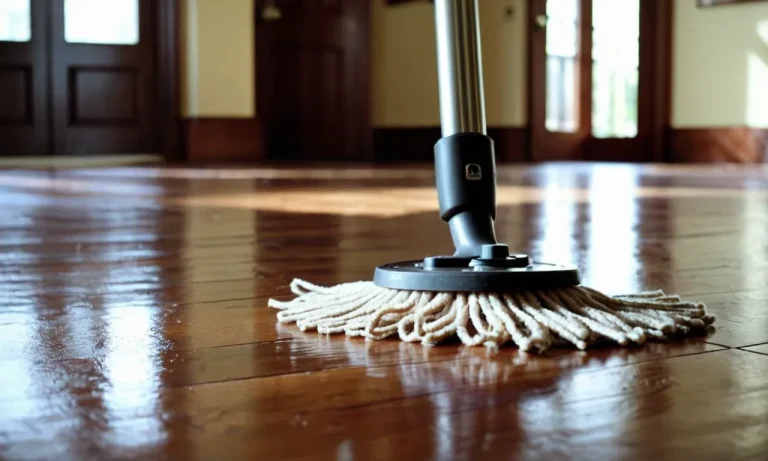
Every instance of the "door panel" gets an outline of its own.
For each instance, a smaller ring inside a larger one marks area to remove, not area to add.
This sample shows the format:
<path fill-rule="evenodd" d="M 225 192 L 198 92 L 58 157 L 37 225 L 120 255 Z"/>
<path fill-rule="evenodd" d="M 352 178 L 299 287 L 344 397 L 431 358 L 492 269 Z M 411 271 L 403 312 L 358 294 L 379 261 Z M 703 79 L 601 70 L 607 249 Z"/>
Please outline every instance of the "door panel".
<path fill-rule="evenodd" d="M 0 68 L 0 87 L 4 91 L 3 103 L 0 107 L 0 120 L 9 123 L 28 123 L 32 118 L 34 111 L 32 107 L 31 88 L 33 85 L 32 73 L 30 68 L 26 66 L 14 66 L 10 65 Z"/>
<path fill-rule="evenodd" d="M 273 159 L 346 160 L 366 158 L 370 153 L 368 62 L 368 30 L 370 2 L 354 0 L 262 0 L 257 2 L 257 110 L 264 124 L 268 157 Z"/>
<path fill-rule="evenodd" d="M 53 96 L 54 150 L 56 154 L 90 154 L 151 152 L 156 144 L 156 135 L 153 125 L 157 96 L 153 90 L 156 77 L 154 55 L 156 44 L 154 7 L 151 0 L 123 0 L 108 3 L 112 7 L 103 11 L 98 0 L 53 0 L 52 4 L 52 53 L 51 64 Z M 100 19 L 96 22 L 92 19 L 97 12 Z"/>
<path fill-rule="evenodd" d="M 0 2 L 0 46 L 0 115 L 0 155 L 37 155 L 49 152 L 49 129 L 47 105 L 48 101 L 47 80 L 45 28 L 45 0 L 16 0 Z"/>

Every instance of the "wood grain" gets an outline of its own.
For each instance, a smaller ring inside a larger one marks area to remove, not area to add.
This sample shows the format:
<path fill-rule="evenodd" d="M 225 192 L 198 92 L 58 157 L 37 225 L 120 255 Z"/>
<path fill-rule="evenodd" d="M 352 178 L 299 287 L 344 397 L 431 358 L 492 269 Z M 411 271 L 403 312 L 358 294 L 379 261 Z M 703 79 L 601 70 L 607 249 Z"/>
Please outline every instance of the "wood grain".
<path fill-rule="evenodd" d="M 710 128 L 701 128 L 675 129 L 671 130 L 671 160 L 676 162 L 693 163 L 740 163 L 751 164 L 768 162 L 768 134 L 765 130 L 746 127 L 712 127 Z"/>
<path fill-rule="evenodd" d="M 705 302 L 718 319 L 715 332 L 694 340 L 583 352 L 557 348 L 541 356 L 506 347 L 495 353 L 448 344 L 432 348 L 395 341 L 373 342 L 303 333 L 291 325 L 278 325 L 266 299 L 287 296 L 290 278 L 299 277 L 326 284 L 370 278 L 376 264 L 452 251 L 450 236 L 437 215 L 431 170 L 422 166 L 381 168 L 99 168 L 50 172 L 0 171 L 0 364 L 0 458 L 5 459 L 521 459 L 761 459 L 768 450 L 768 303 L 768 168 L 576 164 L 499 167 L 498 238 L 542 261 L 577 262 L 586 285 L 613 293 L 659 288 Z"/>
<path fill-rule="evenodd" d="M 206 161 L 210 162 L 234 160 L 259 160 L 263 158 L 264 154 L 263 138 L 260 120 L 256 118 L 195 118 L 185 120 L 186 161 Z"/>

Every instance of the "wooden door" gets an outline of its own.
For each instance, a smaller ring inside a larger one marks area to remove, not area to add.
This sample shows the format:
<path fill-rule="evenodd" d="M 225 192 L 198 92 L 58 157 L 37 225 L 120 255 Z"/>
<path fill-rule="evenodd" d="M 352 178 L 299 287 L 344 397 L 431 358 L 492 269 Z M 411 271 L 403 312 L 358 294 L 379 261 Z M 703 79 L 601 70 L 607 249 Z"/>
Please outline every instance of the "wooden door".
<path fill-rule="evenodd" d="M 155 54 L 156 46 L 156 20 L 154 0 L 121 0 L 108 2 L 92 0 L 49 0 L 51 5 L 51 40 L 52 114 L 55 154 L 77 154 L 152 153 L 156 146 L 155 117 L 157 109 Z"/>
<path fill-rule="evenodd" d="M 12 2 L 0 2 L 0 84 L 0 155 L 39 155 L 49 152 L 48 86 L 46 52 L 46 0 L 23 0 Z"/>
<path fill-rule="evenodd" d="M 256 5 L 257 23 L 257 114 L 263 123 L 268 158 L 275 160 L 290 159 L 313 160 L 353 160 L 369 158 L 371 152 L 369 104 L 369 1 L 351 0 L 259 0 Z"/>
<path fill-rule="evenodd" d="M 671 41 L 671 3 L 667 0 L 530 0 L 530 104 L 531 156 L 533 160 L 587 160 L 636 162 L 663 159 L 666 148 L 664 140 L 669 123 L 669 76 Z"/>

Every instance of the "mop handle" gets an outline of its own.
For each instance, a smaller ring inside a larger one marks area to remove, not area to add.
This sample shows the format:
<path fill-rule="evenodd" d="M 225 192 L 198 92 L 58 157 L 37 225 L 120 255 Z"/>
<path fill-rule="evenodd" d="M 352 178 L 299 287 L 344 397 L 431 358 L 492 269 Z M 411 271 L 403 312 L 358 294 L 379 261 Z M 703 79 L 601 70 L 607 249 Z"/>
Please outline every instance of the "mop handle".
<path fill-rule="evenodd" d="M 469 258 L 482 256 L 505 258 L 509 254 L 507 246 L 497 243 L 494 226 L 496 210 L 496 183 L 494 143 L 486 134 L 486 128 L 477 0 L 435 0 L 435 14 L 442 137 L 435 145 L 435 166 L 437 191 L 441 218 L 448 223 L 455 248 L 454 257 Z"/>
<path fill-rule="evenodd" d="M 486 134 L 486 127 L 481 54 L 477 0 L 435 0 L 435 12 L 440 110 L 442 133 L 444 138 L 457 133 L 475 133 Z"/>

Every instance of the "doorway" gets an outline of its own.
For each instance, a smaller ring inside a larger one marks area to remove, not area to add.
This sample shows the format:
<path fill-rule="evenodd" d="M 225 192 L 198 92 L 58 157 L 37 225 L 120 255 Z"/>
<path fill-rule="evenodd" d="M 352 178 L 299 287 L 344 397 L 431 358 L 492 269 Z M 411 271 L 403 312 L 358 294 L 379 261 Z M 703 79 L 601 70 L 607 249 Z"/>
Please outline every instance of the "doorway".
<path fill-rule="evenodd" d="M 256 0 L 257 83 L 256 87 L 258 116 L 263 125 L 267 155 L 270 160 L 316 160 L 353 161 L 370 159 L 372 152 L 371 143 L 369 73 L 370 2 L 357 0 Z"/>
<path fill-rule="evenodd" d="M 0 156 L 133 154 L 166 153 L 175 142 L 163 130 L 175 131 L 177 101 L 174 95 L 176 70 L 174 61 L 166 59 L 161 44 L 172 49 L 176 44 L 175 35 L 162 30 L 161 25 L 175 27 L 175 1 L 130 0 L 0 0 L 0 100 L 8 102 L 0 105 Z"/>
<path fill-rule="evenodd" d="M 531 136 L 531 159 L 535 161 L 558 160 L 581 160 L 638 162 L 663 160 L 666 153 L 666 132 L 669 125 L 669 76 L 671 49 L 671 2 L 667 0 L 530 0 L 529 113 Z"/>

